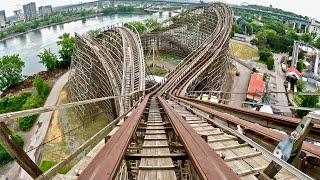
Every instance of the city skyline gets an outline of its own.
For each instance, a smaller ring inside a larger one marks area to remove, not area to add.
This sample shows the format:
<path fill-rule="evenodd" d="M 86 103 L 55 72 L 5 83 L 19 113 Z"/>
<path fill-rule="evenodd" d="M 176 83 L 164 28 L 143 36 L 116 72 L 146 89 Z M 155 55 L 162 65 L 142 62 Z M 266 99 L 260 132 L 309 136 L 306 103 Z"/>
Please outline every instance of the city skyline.
<path fill-rule="evenodd" d="M 250 4 L 255 4 L 267 6 L 272 5 L 273 7 L 283 9 L 283 10 L 293 12 L 301 15 L 310 17 L 315 18 L 320 21 L 320 14 L 316 8 L 320 6 L 320 2 L 315 1 L 311 0 L 305 0 L 303 3 L 299 0 L 291 0 L 289 4 L 288 2 L 290 1 L 278 0 L 259 0 L 258 2 L 255 0 L 222 0 L 222 2 L 233 4 L 239 4 L 245 2 L 249 3 Z M 18 9 L 22 9 L 22 5 L 32 2 L 35 2 L 37 7 L 42 6 L 51 5 L 54 7 L 63 5 L 74 4 L 82 2 L 89 2 L 93 0 L 62 0 L 48 1 L 50 2 L 43 0 L 9 0 L 11 1 L 6 1 L 2 3 L 2 6 L 0 10 L 5 10 L 6 12 L 7 17 L 13 15 L 13 11 Z M 210 1 L 211 2 L 216 1 L 214 0 L 203 0 L 206 2 Z"/>

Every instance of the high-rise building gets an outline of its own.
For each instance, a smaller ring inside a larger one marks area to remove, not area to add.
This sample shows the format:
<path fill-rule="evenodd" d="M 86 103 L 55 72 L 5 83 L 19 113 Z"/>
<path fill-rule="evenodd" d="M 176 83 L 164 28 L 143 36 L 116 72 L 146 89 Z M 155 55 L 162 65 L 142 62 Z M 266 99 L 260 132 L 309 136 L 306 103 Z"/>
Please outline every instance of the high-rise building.
<path fill-rule="evenodd" d="M 31 2 L 31 3 L 23 5 L 23 9 L 25 21 L 29 21 L 33 19 L 37 18 L 37 14 L 36 5 L 34 2 Z"/>
<path fill-rule="evenodd" d="M 103 1 L 101 0 L 99 0 L 98 5 L 98 10 L 99 12 L 103 11 L 104 7 L 103 9 Z"/>
<path fill-rule="evenodd" d="M 6 11 L 2 10 L 0 12 L 0 27 L 2 28 L 6 26 L 6 17 L 5 12 Z"/>
<path fill-rule="evenodd" d="M 50 5 L 46 6 L 41 6 L 38 8 L 39 12 L 39 16 L 42 17 L 44 17 L 52 15 L 53 11 L 52 10 L 52 6 Z"/>
<path fill-rule="evenodd" d="M 23 14 L 21 9 L 16 10 L 12 11 L 14 12 L 14 21 L 17 22 L 24 20 L 23 19 Z"/>

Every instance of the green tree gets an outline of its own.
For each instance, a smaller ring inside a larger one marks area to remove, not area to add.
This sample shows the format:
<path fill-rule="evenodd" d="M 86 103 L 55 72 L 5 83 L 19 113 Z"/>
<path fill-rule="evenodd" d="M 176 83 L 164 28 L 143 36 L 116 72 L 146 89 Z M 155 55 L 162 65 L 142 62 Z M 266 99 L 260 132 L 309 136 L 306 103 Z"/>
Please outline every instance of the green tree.
<path fill-rule="evenodd" d="M 261 27 L 258 23 L 254 22 L 249 22 L 251 23 L 247 23 L 246 25 L 248 28 L 249 26 L 253 34 L 254 32 L 254 34 L 260 31 L 261 29 Z"/>
<path fill-rule="evenodd" d="M 298 92 L 302 92 L 304 90 L 305 86 L 306 83 L 301 79 L 300 78 L 297 82 L 297 88 Z"/>
<path fill-rule="evenodd" d="M 300 72 L 302 72 L 304 68 L 303 65 L 303 61 L 302 60 L 298 60 L 297 65 L 297 70 Z"/>
<path fill-rule="evenodd" d="M 48 70 L 50 71 L 57 67 L 58 63 L 58 59 L 56 55 L 52 53 L 50 49 L 46 49 L 42 52 L 39 52 L 41 53 L 37 56 L 41 59 L 40 60 L 39 62 L 43 64 L 47 69 Z"/>
<path fill-rule="evenodd" d="M 261 49 L 263 50 L 259 50 L 260 61 L 261 60 L 266 62 L 270 56 L 271 58 L 273 54 L 272 53 L 269 49 Z"/>
<path fill-rule="evenodd" d="M 314 46 L 318 48 L 319 50 L 320 48 L 320 37 L 318 37 L 315 41 Z"/>
<path fill-rule="evenodd" d="M 274 21 L 269 21 L 265 23 L 264 28 L 265 29 L 273 30 L 278 33 L 278 34 L 283 35 L 285 34 L 286 26 L 285 28 L 284 24 L 279 21 L 272 20 Z"/>
<path fill-rule="evenodd" d="M 5 34 L 4 30 L 0 30 L 0 38 L 4 37 L 5 35 Z"/>
<path fill-rule="evenodd" d="M 30 26 L 30 28 L 34 29 L 39 27 L 40 23 L 40 20 L 34 19 L 36 20 L 32 20 Z"/>
<path fill-rule="evenodd" d="M 154 19 L 150 19 L 146 20 L 145 26 L 148 28 L 153 28 L 159 25 L 161 23 L 156 22 L 158 21 Z"/>
<path fill-rule="evenodd" d="M 46 98 L 49 94 L 51 90 L 51 89 L 50 85 L 45 82 L 41 77 L 37 76 L 34 80 L 33 83 L 33 87 L 35 87 L 37 91 L 39 97 L 43 99 L 44 101 Z"/>
<path fill-rule="evenodd" d="M 0 91 L 2 91 L 8 87 L 18 84 L 22 79 L 23 78 L 22 73 L 22 68 L 23 68 L 25 64 L 18 55 L 11 55 L 9 56 L 4 56 L 1 58 L 0 59 Z"/>
<path fill-rule="evenodd" d="M 312 35 L 309 33 L 303 33 L 300 37 L 301 40 L 307 43 L 311 43 L 313 39 Z"/>
<path fill-rule="evenodd" d="M 235 24 L 233 24 L 232 27 L 232 31 L 235 33 L 243 34 L 244 32 L 240 27 Z"/>
<path fill-rule="evenodd" d="M 319 101 L 319 96 L 302 96 L 301 99 L 302 97 L 302 102 L 300 103 L 300 107 L 304 107 L 313 108 L 317 107 L 317 105 Z M 297 110 L 297 113 L 298 117 L 302 118 L 302 117 L 306 116 L 309 112 L 310 111 L 302 110 Z"/>
<path fill-rule="evenodd" d="M 299 35 L 294 31 L 290 30 L 286 32 L 286 36 L 290 41 L 292 45 L 294 42 L 294 40 L 299 40 Z"/>
<path fill-rule="evenodd" d="M 269 57 L 267 61 L 267 67 L 269 70 L 273 70 L 274 68 L 274 61 L 273 57 Z"/>
<path fill-rule="evenodd" d="M 20 32 L 18 33 L 25 32 L 27 29 L 26 23 L 19 23 L 13 27 L 15 30 L 15 32 Z"/>
<path fill-rule="evenodd" d="M 59 62 L 59 66 L 64 67 L 69 67 L 71 63 L 72 56 L 74 55 L 76 47 L 76 41 L 74 37 L 70 36 L 70 34 L 68 33 L 64 33 L 63 35 L 59 37 L 59 41 L 57 43 L 60 47 L 59 53 L 62 60 L 63 61 Z"/>
<path fill-rule="evenodd" d="M 146 31 L 147 29 L 147 28 L 142 22 L 136 21 L 137 22 L 125 23 L 124 26 L 130 29 L 133 29 L 133 27 L 140 33 L 142 33 Z"/>
<path fill-rule="evenodd" d="M 271 29 L 264 29 L 260 31 L 259 31 L 256 36 L 258 40 L 260 48 L 261 47 L 271 47 L 272 49 L 272 46 L 277 37 L 277 32 Z"/>
<path fill-rule="evenodd" d="M 306 54 L 302 51 L 300 51 L 298 55 L 298 59 L 304 59 L 305 55 Z"/>

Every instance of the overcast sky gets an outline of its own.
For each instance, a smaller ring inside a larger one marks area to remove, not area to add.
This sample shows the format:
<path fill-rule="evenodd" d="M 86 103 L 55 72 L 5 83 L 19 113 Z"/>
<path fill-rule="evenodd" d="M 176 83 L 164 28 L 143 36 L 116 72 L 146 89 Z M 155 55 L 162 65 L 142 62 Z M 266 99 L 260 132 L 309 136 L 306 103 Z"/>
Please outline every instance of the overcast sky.
<path fill-rule="evenodd" d="M 268 6 L 271 4 L 274 8 L 275 7 L 288 11 L 289 11 L 306 16 L 317 18 L 319 21 L 320 19 L 320 1 L 318 0 L 223 0 L 223 2 L 230 3 L 239 4 L 242 2 L 247 2 L 251 4 L 258 4 Z M 30 2 L 36 2 L 36 6 L 49 5 L 51 5 L 50 4 L 54 6 L 63 5 L 74 3 L 93 1 L 91 0 L 50 0 L 52 1 L 44 0 L 0 0 L 0 10 L 6 10 L 7 17 L 8 16 L 13 15 L 13 10 L 17 9 L 17 7 L 22 10 L 22 5 L 27 3 Z M 204 0 L 204 1 L 208 1 L 209 0 Z"/>

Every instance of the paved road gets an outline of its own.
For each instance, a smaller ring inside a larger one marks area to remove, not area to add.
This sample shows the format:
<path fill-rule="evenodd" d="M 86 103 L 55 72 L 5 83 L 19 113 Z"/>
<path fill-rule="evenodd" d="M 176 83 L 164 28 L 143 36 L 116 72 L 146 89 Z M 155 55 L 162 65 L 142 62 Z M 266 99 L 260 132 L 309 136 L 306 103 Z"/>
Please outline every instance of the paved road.
<path fill-rule="evenodd" d="M 232 93 L 242 93 L 247 92 L 249 80 L 250 80 L 250 73 L 251 73 L 250 69 L 235 61 L 233 61 L 233 63 L 236 67 L 239 72 L 240 72 L 240 76 L 235 76 L 234 82 L 232 88 Z M 246 94 L 232 94 L 231 96 L 231 100 L 229 104 L 232 105 L 239 107 L 241 107 L 242 103 L 240 103 L 246 100 Z"/>
<path fill-rule="evenodd" d="M 33 148 L 34 147 L 38 147 L 40 144 L 44 142 L 47 131 L 50 124 L 51 118 L 53 112 L 46 112 L 48 113 L 43 113 L 39 116 L 38 121 L 31 130 L 31 138 L 30 136 L 31 141 L 26 141 L 27 144 L 25 144 L 25 150 L 28 150 Z M 46 101 L 45 106 L 51 106 L 56 104 L 58 100 L 60 92 L 67 82 L 68 80 L 69 72 L 67 72 L 58 79 L 54 85 Z M 13 167 L 7 168 L 7 172 L 4 172 L 0 177 L 0 179 L 12 179 L 17 180 L 15 179 L 27 180 L 32 179 L 15 161 L 11 166 Z M 41 150 L 41 149 L 38 148 L 28 153 L 29 156 L 33 161 L 38 163 Z"/>
<path fill-rule="evenodd" d="M 281 65 L 281 57 L 284 55 L 282 54 L 274 54 L 275 64 L 275 71 L 269 71 L 270 77 L 270 82 L 271 88 L 269 85 L 270 90 L 272 91 L 285 92 L 284 82 L 285 80 L 285 74 L 282 70 Z M 271 100 L 271 104 L 276 104 L 282 106 L 288 106 L 288 100 L 286 94 L 283 93 L 279 94 L 272 94 L 270 98 Z M 274 109 L 278 110 L 286 115 L 290 115 L 292 114 L 290 110 L 290 108 L 286 107 L 273 106 Z"/>

